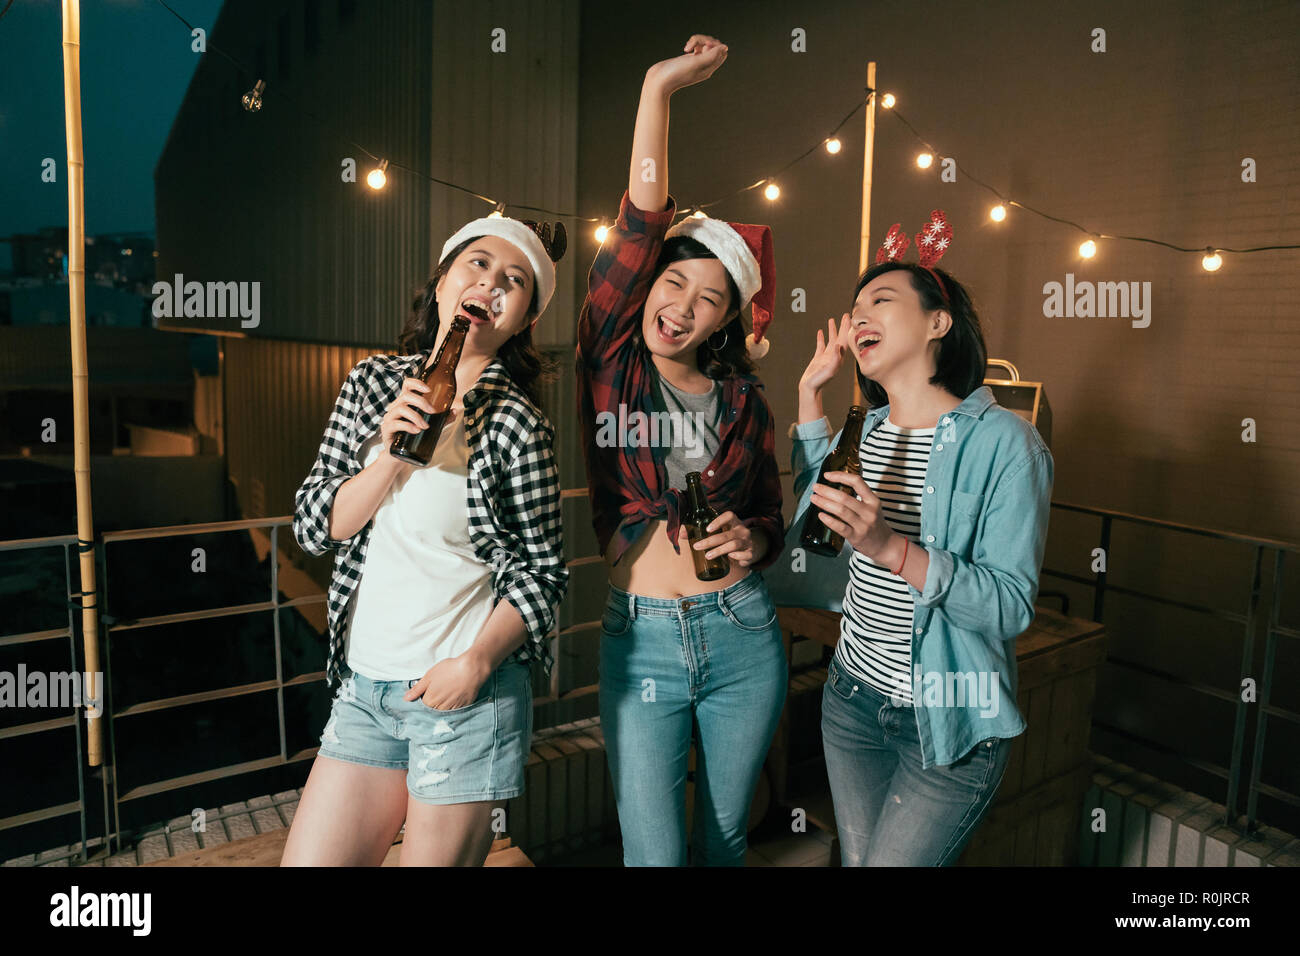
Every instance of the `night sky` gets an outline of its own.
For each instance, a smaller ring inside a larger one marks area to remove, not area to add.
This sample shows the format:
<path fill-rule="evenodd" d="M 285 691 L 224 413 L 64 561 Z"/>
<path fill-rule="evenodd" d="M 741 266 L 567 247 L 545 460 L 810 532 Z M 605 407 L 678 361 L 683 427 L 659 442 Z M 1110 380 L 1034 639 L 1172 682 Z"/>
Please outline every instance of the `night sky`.
<path fill-rule="evenodd" d="M 83 145 L 86 174 L 85 205 L 87 233 L 154 232 L 154 168 L 198 60 L 185 26 L 154 0 L 81 0 L 81 54 Z M 61 4 L 55 0 L 17 0 L 0 21 L 0 237 L 67 223 L 66 147 L 63 107 Z M 172 7 L 194 25 L 212 31 L 222 0 L 167 0 Z M 58 164 L 58 183 L 41 182 L 41 161 L 52 156 Z M 8 246 L 0 243 L 0 269 L 8 261 Z"/>

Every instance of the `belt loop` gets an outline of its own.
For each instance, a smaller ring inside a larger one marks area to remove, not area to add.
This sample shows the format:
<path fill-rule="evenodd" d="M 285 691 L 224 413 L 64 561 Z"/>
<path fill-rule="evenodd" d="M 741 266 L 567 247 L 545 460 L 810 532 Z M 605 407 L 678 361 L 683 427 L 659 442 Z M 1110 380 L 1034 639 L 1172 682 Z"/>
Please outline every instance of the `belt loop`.
<path fill-rule="evenodd" d="M 634 621 L 636 618 L 636 597 L 634 593 L 628 592 L 628 617 L 630 621 Z"/>
<path fill-rule="evenodd" d="M 716 595 L 716 604 L 719 611 L 726 613 L 729 607 L 725 595 L 726 588 L 717 590 Z"/>

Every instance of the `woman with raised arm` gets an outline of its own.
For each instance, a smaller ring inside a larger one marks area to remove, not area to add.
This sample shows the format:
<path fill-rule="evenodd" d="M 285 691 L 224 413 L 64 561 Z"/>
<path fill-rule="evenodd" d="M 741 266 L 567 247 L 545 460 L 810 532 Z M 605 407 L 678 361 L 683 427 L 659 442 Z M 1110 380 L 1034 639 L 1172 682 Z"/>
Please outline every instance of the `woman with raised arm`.
<path fill-rule="evenodd" d="M 978 317 L 966 289 L 934 263 L 951 241 L 951 229 L 938 209 L 917 238 L 921 264 L 899 261 L 908 240 L 894 226 L 876 262 L 858 281 L 851 313 L 818 334 L 815 353 L 800 381 L 792 465 L 800 505 L 789 537 L 792 550 L 808 513 L 844 539 L 839 558 L 803 555 L 802 573 L 811 605 L 819 589 L 827 607 L 842 612 L 840 636 L 823 693 L 823 742 L 844 865 L 946 865 L 955 861 L 986 812 L 1004 773 L 1012 741 L 1026 726 L 1017 706 L 1015 640 L 1032 622 L 1046 538 L 1053 473 L 1053 458 L 1033 426 L 998 404 L 983 381 L 987 357 Z M 820 465 L 834 446 L 820 393 L 840 369 L 845 351 L 852 354 L 868 405 L 859 452 L 860 474 L 830 470 L 817 482 Z"/>
<path fill-rule="evenodd" d="M 760 570 L 781 550 L 783 529 L 772 416 L 746 347 L 763 352 L 775 292 L 771 239 L 768 228 L 692 216 L 670 229 L 677 208 L 668 193 L 667 146 L 669 98 L 675 91 L 707 79 L 725 60 L 728 48 L 712 37 L 693 35 L 682 53 L 647 70 L 636 119 L 628 186 L 617 218 L 594 261 L 579 324 L 577 376 L 593 522 L 609 572 L 609 596 L 601 622 L 600 711 L 628 866 L 686 864 L 685 785 L 692 737 L 697 745 L 691 863 L 743 866 L 751 799 L 786 696 L 787 669 L 779 625 Z M 688 486 L 693 472 L 715 518 L 703 522 L 693 546 L 688 533 Z M 692 551 L 719 566 L 699 575 Z M 753 331 L 747 337 L 742 312 L 753 301 Z"/>
<path fill-rule="evenodd" d="M 562 554 L 559 481 L 552 448 L 554 431 L 538 404 L 545 361 L 532 342 L 532 329 L 556 289 L 554 262 L 563 253 L 564 232 L 502 216 L 470 221 L 446 241 L 436 271 L 417 298 L 394 355 L 376 355 L 354 366 L 340 393 L 314 465 L 297 494 L 293 528 L 298 543 L 312 555 L 337 550 L 328 602 L 330 640 L 325 679 L 339 688 L 283 853 L 282 865 L 380 865 L 405 821 L 401 865 L 481 865 L 488 852 L 507 799 L 522 793 L 532 727 L 530 661 L 551 668 L 547 639 L 569 575 Z M 454 401 L 426 465 L 419 466 L 392 454 L 394 441 L 424 432 L 435 409 L 421 371 L 452 336 L 461 342 Z"/>

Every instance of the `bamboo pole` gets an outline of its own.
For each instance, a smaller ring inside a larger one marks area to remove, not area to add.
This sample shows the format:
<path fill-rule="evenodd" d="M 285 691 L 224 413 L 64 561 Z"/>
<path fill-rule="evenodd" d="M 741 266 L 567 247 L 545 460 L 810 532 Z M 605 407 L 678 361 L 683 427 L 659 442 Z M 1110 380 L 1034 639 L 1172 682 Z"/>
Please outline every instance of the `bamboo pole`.
<path fill-rule="evenodd" d="M 85 319 L 85 279 L 84 176 L 80 92 L 80 21 L 79 0 L 62 0 L 63 54 L 68 193 L 68 271 L 74 426 L 74 470 L 77 512 L 77 529 L 81 582 L 85 680 L 82 702 L 99 701 L 98 713 L 103 713 L 104 688 L 97 686 L 96 676 L 100 671 L 95 557 L 89 462 L 88 383 Z M 87 756 L 90 766 L 102 765 L 102 729 L 100 716 L 91 716 L 88 708 Z"/>
<path fill-rule="evenodd" d="M 864 148 L 862 201 L 860 227 L 859 277 L 867 270 L 871 263 L 870 234 L 870 216 L 875 125 L 875 114 L 877 98 L 874 92 L 876 88 L 876 61 L 869 61 L 867 65 L 867 77 L 866 86 L 871 91 L 865 110 Z M 853 401 L 857 406 L 864 403 L 863 394 L 855 374 L 853 382 Z"/>

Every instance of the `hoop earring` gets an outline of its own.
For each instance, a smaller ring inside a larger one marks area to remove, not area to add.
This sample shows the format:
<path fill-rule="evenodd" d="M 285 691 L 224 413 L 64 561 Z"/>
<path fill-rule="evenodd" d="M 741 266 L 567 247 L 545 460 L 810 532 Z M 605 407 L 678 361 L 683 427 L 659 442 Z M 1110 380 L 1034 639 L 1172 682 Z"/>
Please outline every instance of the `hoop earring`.
<path fill-rule="evenodd" d="M 727 330 L 723 328 L 724 336 L 723 342 L 719 345 L 714 345 L 712 341 L 712 335 L 709 336 L 706 342 L 715 353 L 715 354 L 726 346 L 728 338 Z"/>

